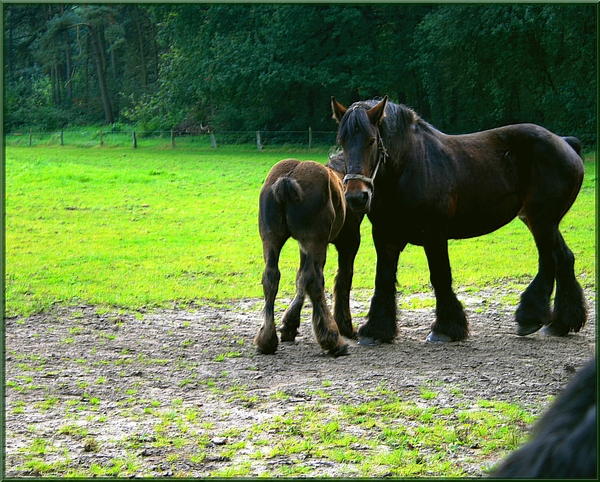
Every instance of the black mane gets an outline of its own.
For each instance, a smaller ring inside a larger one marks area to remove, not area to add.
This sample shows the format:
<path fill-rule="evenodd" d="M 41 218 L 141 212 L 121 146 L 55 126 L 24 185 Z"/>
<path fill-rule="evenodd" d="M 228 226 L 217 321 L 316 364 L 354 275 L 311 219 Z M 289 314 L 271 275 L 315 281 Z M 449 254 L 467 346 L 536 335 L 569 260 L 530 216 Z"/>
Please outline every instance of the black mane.
<path fill-rule="evenodd" d="M 391 154 L 401 152 L 410 145 L 410 141 L 416 131 L 411 127 L 416 127 L 420 130 L 430 133 L 440 132 L 418 116 L 415 111 L 405 105 L 388 102 L 385 110 L 385 114 L 380 127 L 380 132 L 385 146 Z M 358 131 L 364 131 L 370 129 L 370 123 L 366 111 L 372 108 L 381 101 L 377 99 L 355 102 L 347 110 L 340 122 L 337 141 L 340 145 L 344 139 L 351 137 Z M 401 156 L 391 155 L 392 162 Z"/>

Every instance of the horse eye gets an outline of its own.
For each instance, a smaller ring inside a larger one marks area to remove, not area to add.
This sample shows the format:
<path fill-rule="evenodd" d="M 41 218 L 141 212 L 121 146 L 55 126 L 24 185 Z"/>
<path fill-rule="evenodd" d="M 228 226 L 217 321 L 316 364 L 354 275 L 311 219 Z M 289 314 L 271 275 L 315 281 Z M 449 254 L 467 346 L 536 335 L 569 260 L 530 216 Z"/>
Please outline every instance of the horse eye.
<path fill-rule="evenodd" d="M 375 138 L 371 138 L 369 141 L 369 146 L 373 146 L 375 144 L 376 140 Z"/>

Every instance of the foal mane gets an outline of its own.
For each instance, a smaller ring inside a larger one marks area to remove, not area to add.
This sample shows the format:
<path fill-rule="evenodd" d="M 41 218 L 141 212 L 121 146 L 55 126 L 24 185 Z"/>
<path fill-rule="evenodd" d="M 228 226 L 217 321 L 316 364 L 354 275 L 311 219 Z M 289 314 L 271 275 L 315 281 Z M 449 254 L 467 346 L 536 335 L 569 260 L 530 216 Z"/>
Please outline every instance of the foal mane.
<path fill-rule="evenodd" d="M 333 170 L 345 175 L 347 172 L 345 160 L 343 150 L 339 148 L 330 150 L 328 157 L 328 161 L 325 166 Z"/>

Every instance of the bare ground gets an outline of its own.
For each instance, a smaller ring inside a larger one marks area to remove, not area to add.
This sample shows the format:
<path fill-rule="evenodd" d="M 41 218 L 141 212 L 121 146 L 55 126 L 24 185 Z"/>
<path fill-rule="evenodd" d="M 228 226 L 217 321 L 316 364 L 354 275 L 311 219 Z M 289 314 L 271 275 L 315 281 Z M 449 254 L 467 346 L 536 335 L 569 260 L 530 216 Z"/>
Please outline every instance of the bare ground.
<path fill-rule="evenodd" d="M 206 306 L 143 312 L 118 312 L 90 306 L 68 307 L 56 306 L 50 311 L 25 318 L 6 319 L 6 476 L 11 477 L 46 475 L 43 468 L 26 462 L 35 457 L 59 468 L 47 473 L 57 475 L 105 466 L 116 459 L 135 460 L 134 468 L 125 473 L 136 476 L 207 476 L 234 464 L 249 451 L 238 450 L 235 456 L 223 456 L 223 448 L 236 442 L 232 426 L 241 429 L 289 412 L 298 404 L 325 403 L 332 405 L 364 403 L 382 385 L 421 405 L 452 406 L 480 400 L 496 400 L 517 403 L 541 413 L 547 405 L 549 396 L 557 394 L 595 352 L 594 293 L 588 290 L 589 320 L 582 332 L 559 338 L 536 333 L 525 338 L 514 335 L 514 306 L 502 305 L 502 290 L 486 290 L 473 294 L 459 294 L 468 314 L 472 335 L 467 341 L 448 344 L 425 344 L 434 309 L 402 310 L 399 322 L 400 333 L 394 343 L 370 348 L 350 343 L 350 356 L 333 359 L 318 348 L 310 329 L 310 304 L 305 308 L 299 336 L 294 344 L 281 344 L 275 355 L 257 355 L 252 340 L 260 324 L 261 300 L 245 300 L 222 306 Z M 184 430 L 175 431 L 171 445 L 158 445 L 156 425 L 168 415 L 168 407 L 178 407 L 181 412 L 200 415 L 188 417 L 196 435 L 203 434 L 205 441 L 203 458 L 193 457 L 198 448 L 179 441 Z M 308 460 L 309 476 L 344 475 L 341 467 L 330 461 Z M 354 294 L 352 313 L 367 311 L 368 294 Z M 464 474 L 482 476 L 481 464 L 469 463 L 465 456 Z M 435 387 L 437 397 L 425 401 L 419 392 L 422 386 Z M 259 459 L 248 476 L 259 475 L 270 468 Z M 294 463 L 281 456 L 266 463 L 275 465 Z M 326 398 L 314 394 L 318 388 Z M 41 450 L 39 440 L 48 442 Z"/>

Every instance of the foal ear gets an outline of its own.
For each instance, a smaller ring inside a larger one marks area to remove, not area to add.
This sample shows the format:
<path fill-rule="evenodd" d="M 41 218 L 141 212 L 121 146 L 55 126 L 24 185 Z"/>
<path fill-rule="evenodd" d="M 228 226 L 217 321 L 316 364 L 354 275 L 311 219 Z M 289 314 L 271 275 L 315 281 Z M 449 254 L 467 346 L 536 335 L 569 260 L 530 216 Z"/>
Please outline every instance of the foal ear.
<path fill-rule="evenodd" d="M 370 122 L 374 125 L 379 125 L 385 116 L 385 110 L 388 100 L 387 94 L 379 103 L 372 108 L 366 112 Z"/>
<path fill-rule="evenodd" d="M 333 113 L 333 117 L 336 121 L 339 124 L 343 116 L 346 112 L 347 110 L 343 105 L 336 101 L 336 100 L 332 95 L 331 100 L 331 104 Z"/>

